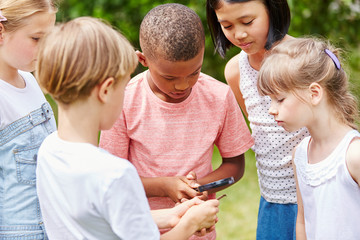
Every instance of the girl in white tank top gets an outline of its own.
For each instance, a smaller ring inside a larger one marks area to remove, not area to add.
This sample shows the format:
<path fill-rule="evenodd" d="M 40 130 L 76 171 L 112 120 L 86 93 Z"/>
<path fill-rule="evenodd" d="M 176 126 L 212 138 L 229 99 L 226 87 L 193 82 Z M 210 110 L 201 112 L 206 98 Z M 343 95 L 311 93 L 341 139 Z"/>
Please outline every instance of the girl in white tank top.
<path fill-rule="evenodd" d="M 275 119 L 279 125 L 290 132 L 305 126 L 309 131 L 311 136 L 304 139 L 296 148 L 294 152 L 294 169 L 297 186 L 298 211 L 296 233 L 296 239 L 340 239 L 345 240 L 358 239 L 360 235 L 360 230 L 358 226 L 360 219 L 360 135 L 357 124 L 359 111 L 355 97 L 348 91 L 348 78 L 340 63 L 338 56 L 339 50 L 325 42 L 314 38 L 300 38 L 284 42 L 275 47 L 265 60 L 259 73 L 258 88 L 261 94 L 270 96 L 271 104 L 269 112 Z"/>

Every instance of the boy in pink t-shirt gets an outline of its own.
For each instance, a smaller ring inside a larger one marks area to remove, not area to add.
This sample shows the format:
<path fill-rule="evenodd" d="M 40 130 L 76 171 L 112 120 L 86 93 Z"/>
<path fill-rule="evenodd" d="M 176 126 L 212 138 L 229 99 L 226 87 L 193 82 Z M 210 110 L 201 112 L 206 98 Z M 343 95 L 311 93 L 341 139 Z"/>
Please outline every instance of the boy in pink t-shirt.
<path fill-rule="evenodd" d="M 129 83 L 126 89 L 122 115 L 117 121 L 112 129 L 101 133 L 100 146 L 112 153 L 122 158 L 129 159 L 135 166 L 142 180 L 151 208 L 156 209 L 170 207 L 184 198 L 189 199 L 199 194 L 195 189 L 194 179 L 200 185 L 233 176 L 237 182 L 244 174 L 244 153 L 254 144 L 240 109 L 230 88 L 225 84 L 201 73 L 204 51 L 205 37 L 203 27 L 200 19 L 196 13 L 187 7 L 180 4 L 164 4 L 153 9 L 146 15 L 141 24 L 140 31 L 140 44 L 143 52 L 137 52 L 139 62 L 149 69 L 133 78 Z M 222 165 L 213 172 L 211 163 L 214 144 L 218 147 L 223 160 Z M 215 233 L 206 235 L 207 239 L 215 239 Z M 225 187 L 213 190 L 210 194 Z M 202 197 L 207 198 L 207 192 Z M 214 193 L 208 197 L 214 198 Z M 196 177 L 190 174 L 195 173 Z"/>

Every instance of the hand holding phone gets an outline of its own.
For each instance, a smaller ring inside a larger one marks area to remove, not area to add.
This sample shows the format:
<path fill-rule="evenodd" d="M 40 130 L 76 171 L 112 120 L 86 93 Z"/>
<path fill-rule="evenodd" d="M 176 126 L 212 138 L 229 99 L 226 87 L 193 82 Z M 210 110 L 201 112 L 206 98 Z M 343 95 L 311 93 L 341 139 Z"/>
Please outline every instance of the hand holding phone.
<path fill-rule="evenodd" d="M 228 177 L 230 178 L 226 178 L 216 181 L 203 185 L 200 186 L 196 188 L 197 191 L 202 192 L 215 188 L 216 188 L 227 185 L 233 184 L 235 182 L 233 177 Z"/>

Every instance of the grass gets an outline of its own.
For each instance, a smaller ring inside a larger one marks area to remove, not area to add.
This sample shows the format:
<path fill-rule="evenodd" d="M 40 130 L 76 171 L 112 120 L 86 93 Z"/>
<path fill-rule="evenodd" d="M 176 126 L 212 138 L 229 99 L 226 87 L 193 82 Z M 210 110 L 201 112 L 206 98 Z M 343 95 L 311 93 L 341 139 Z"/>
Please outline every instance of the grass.
<path fill-rule="evenodd" d="M 218 192 L 217 196 L 226 193 L 228 196 L 220 200 L 220 210 L 218 214 L 219 221 L 216 226 L 217 235 L 217 239 L 222 240 L 252 240 L 256 239 L 256 231 L 258 207 L 260 196 L 254 153 L 250 150 L 245 154 L 246 162 L 245 173 L 242 179 L 230 187 Z M 215 170 L 221 163 L 221 157 L 217 148 L 215 148 L 213 158 L 213 166 Z"/>

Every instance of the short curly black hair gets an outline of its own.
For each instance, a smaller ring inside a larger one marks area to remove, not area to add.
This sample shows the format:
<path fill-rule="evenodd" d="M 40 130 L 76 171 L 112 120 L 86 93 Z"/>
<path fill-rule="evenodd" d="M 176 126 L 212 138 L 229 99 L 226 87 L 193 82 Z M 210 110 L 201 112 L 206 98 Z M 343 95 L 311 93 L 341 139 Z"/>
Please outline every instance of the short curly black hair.
<path fill-rule="evenodd" d="M 195 57 L 204 48 L 205 42 L 205 35 L 203 26 L 200 18 L 193 10 L 183 5 L 174 3 L 170 3 L 157 6 L 149 11 L 142 21 L 140 28 L 140 45 L 145 56 L 155 59 L 160 57 L 170 61 L 186 61 Z"/>

